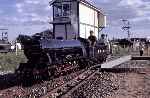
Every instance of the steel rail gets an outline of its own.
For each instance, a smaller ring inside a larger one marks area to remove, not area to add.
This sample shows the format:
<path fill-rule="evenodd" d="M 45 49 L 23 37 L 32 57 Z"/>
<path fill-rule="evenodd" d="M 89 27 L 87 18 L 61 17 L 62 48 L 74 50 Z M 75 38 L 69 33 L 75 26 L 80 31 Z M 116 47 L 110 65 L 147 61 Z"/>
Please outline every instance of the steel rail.
<path fill-rule="evenodd" d="M 114 60 L 101 64 L 97 64 L 97 65 L 91 67 L 84 72 L 82 73 L 78 76 L 70 81 L 69 81 L 66 83 L 57 88 L 56 88 L 53 90 L 47 93 L 47 95 L 40 97 L 43 98 L 51 98 L 55 97 L 53 98 L 58 97 L 67 98 L 72 95 L 71 94 L 71 93 L 78 89 L 80 87 L 86 82 L 88 81 L 85 81 L 91 79 L 94 75 L 100 71 L 109 69 L 113 69 L 113 67 L 114 67 L 121 64 L 131 60 L 131 55 L 127 55 L 129 56 L 124 56 Z M 91 74 L 87 75 L 89 71 L 89 73 Z M 83 77 L 85 78 L 82 78 Z"/>

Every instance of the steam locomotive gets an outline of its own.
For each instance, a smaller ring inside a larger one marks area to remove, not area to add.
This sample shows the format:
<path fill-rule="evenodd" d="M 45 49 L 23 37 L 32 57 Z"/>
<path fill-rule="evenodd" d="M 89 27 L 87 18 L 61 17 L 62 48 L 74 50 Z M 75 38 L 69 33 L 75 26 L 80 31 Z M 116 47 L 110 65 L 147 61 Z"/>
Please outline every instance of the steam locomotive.
<path fill-rule="evenodd" d="M 107 55 L 108 57 L 109 51 L 108 44 L 104 43 L 105 42 L 98 40 L 95 46 L 96 47 L 90 47 L 89 42 L 88 40 L 83 38 L 79 38 L 72 40 L 52 39 L 47 39 L 43 37 L 40 35 L 37 34 L 33 36 L 20 35 L 18 38 L 18 42 L 19 40 L 23 46 L 24 52 L 25 55 L 28 60 L 27 63 L 23 63 L 19 65 L 19 66 L 15 71 L 20 80 L 23 80 L 23 82 L 25 78 L 29 80 L 45 80 L 51 78 L 49 77 L 57 76 L 61 74 L 68 73 L 66 72 L 71 71 L 79 69 L 87 68 L 95 64 L 98 64 L 103 62 L 106 61 Z"/>

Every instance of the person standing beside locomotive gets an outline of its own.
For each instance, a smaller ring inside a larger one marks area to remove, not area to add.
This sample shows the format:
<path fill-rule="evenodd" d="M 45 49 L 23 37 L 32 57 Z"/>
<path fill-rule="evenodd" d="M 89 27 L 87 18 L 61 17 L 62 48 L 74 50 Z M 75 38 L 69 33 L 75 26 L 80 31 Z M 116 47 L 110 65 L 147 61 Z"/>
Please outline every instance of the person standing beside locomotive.
<path fill-rule="evenodd" d="M 144 50 L 144 46 L 142 42 L 139 43 L 139 48 L 140 56 L 143 56 Z"/>
<path fill-rule="evenodd" d="M 89 42 L 91 47 L 94 47 L 96 43 L 97 39 L 96 36 L 95 36 L 93 31 L 90 31 L 90 36 L 88 38 Z"/>
<path fill-rule="evenodd" d="M 93 31 L 90 31 L 90 36 L 88 37 L 89 45 L 89 56 L 93 56 L 94 58 L 95 51 L 94 50 L 96 43 L 97 39 L 96 36 L 95 36 Z"/>

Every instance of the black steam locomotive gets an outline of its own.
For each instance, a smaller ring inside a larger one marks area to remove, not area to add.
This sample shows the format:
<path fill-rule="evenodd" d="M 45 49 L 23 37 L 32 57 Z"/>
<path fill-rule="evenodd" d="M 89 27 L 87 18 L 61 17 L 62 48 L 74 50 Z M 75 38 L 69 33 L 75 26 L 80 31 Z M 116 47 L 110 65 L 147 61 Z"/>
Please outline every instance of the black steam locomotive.
<path fill-rule="evenodd" d="M 86 68 L 92 65 L 104 62 L 105 61 L 106 61 L 107 56 L 109 53 L 108 44 L 105 43 L 101 41 L 97 41 L 95 47 L 91 47 L 89 46 L 89 42 L 87 39 L 79 38 L 75 40 L 71 40 L 51 39 L 47 39 L 37 34 L 33 36 L 20 35 L 18 38 L 18 39 L 21 43 L 23 45 L 24 53 L 25 54 L 27 59 L 28 59 L 27 63 L 20 64 L 20 65 L 16 70 L 18 77 L 24 81 L 24 77 L 25 78 L 29 80 L 43 80 L 51 78 L 49 77 L 57 76 L 61 74 L 67 73 L 69 71 L 73 71 L 73 70 Z"/>

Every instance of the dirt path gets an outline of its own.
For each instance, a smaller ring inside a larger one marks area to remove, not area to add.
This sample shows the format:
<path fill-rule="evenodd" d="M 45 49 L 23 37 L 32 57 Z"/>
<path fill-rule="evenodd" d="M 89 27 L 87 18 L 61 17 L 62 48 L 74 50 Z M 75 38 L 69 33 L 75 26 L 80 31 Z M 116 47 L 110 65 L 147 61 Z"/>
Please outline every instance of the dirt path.
<path fill-rule="evenodd" d="M 128 73 L 123 75 L 123 77 L 119 76 L 119 73 L 117 76 L 119 79 L 118 84 L 119 88 L 118 91 L 117 89 L 115 93 L 108 97 L 104 97 L 107 98 L 150 98 L 150 70 L 149 68 L 149 72 L 133 73 Z"/>

